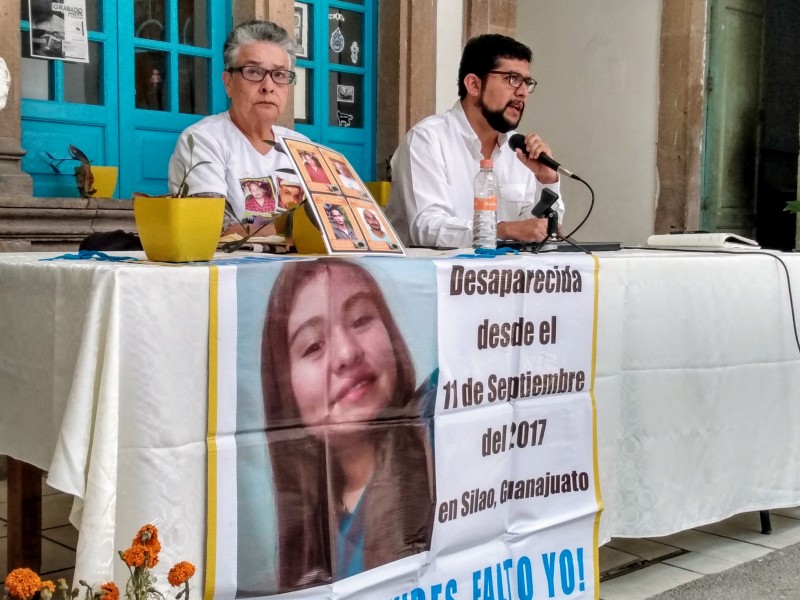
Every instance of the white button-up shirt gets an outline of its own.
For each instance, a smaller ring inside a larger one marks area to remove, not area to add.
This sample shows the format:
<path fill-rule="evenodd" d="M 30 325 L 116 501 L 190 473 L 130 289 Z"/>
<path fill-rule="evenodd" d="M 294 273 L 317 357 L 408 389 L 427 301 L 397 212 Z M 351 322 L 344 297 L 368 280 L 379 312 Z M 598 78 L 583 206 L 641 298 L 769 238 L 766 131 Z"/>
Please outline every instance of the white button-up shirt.
<path fill-rule="evenodd" d="M 450 111 L 426 118 L 410 130 L 392 158 L 392 180 L 390 200 L 385 213 L 405 245 L 448 247 L 471 247 L 474 192 L 473 181 L 480 168 L 481 142 L 467 120 L 460 102 L 458 100 Z M 546 187 L 558 193 L 560 183 L 546 184 L 539 183 L 533 173 L 517 157 L 507 144 L 508 137 L 516 132 L 499 134 L 498 143 L 492 155 L 493 169 L 500 182 L 500 197 L 498 201 L 497 222 L 531 219 L 531 210 L 540 198 L 542 189 Z M 565 209 L 560 197 L 554 207 L 562 218 Z"/>

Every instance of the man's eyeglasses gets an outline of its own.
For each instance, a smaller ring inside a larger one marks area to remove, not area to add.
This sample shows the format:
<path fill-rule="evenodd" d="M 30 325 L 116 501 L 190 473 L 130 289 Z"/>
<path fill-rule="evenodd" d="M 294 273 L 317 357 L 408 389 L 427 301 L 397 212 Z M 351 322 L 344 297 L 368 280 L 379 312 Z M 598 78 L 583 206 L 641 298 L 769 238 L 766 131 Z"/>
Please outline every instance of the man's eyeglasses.
<path fill-rule="evenodd" d="M 284 70 L 280 69 L 274 70 L 265 69 L 257 66 L 249 65 L 239 67 L 233 67 L 228 69 L 229 73 L 239 72 L 244 79 L 253 82 L 262 82 L 268 74 L 275 83 L 281 85 L 288 85 L 293 83 L 296 78 L 296 73 L 290 70 Z"/>
<path fill-rule="evenodd" d="M 508 84 L 514 88 L 518 88 L 524 84 L 526 86 L 528 93 L 533 93 L 537 85 L 537 81 L 530 77 L 525 77 L 517 72 L 509 71 L 504 71 L 492 70 L 487 72 L 502 75 L 507 79 Z"/>

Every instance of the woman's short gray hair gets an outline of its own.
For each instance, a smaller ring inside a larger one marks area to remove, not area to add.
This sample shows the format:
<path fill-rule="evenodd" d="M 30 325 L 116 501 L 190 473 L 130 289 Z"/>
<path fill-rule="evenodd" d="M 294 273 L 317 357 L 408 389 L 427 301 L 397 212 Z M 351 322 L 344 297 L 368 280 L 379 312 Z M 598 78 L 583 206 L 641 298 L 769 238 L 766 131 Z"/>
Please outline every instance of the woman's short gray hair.
<path fill-rule="evenodd" d="M 282 27 L 270 21 L 252 20 L 238 25 L 232 30 L 226 40 L 223 51 L 224 65 L 226 70 L 236 66 L 235 62 L 240 48 L 245 45 L 258 42 L 267 42 L 274 43 L 280 46 L 287 52 L 290 62 L 290 69 L 294 66 L 296 55 L 296 46 L 293 37 Z"/>

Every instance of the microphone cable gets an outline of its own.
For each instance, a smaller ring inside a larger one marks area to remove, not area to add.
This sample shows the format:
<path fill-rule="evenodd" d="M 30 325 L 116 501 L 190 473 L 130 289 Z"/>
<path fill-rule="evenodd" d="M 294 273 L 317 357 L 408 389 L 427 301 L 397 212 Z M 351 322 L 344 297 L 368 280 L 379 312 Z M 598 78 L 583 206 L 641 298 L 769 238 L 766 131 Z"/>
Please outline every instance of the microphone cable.
<path fill-rule="evenodd" d="M 568 234 L 563 237 L 567 238 L 571 238 L 585 223 L 588 219 L 592 212 L 594 206 L 595 200 L 595 194 L 591 186 L 585 180 L 574 174 L 570 178 L 578 181 L 582 183 L 589 189 L 591 197 L 590 200 L 590 206 L 585 216 L 577 226 Z"/>

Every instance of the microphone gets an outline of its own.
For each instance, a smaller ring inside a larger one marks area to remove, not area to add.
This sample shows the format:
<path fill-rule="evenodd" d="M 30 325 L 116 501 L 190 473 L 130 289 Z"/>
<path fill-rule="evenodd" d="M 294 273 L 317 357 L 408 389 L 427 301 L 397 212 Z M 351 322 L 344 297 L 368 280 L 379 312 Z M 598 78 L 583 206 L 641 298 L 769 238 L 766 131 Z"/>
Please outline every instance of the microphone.
<path fill-rule="evenodd" d="M 559 195 L 547 187 L 542 190 L 541 198 L 533 208 L 531 212 L 532 216 L 536 218 L 544 218 L 547 212 L 550 208 L 558 199 Z"/>
<path fill-rule="evenodd" d="M 535 160 L 536 160 L 546 166 L 563 174 L 568 177 L 575 179 L 581 179 L 564 167 L 558 162 L 548 155 L 541 152 Z M 520 149 L 524 155 L 530 157 L 527 152 L 525 142 L 525 137 L 521 134 L 517 133 L 509 137 L 508 142 L 509 147 L 513 150 Z"/>

